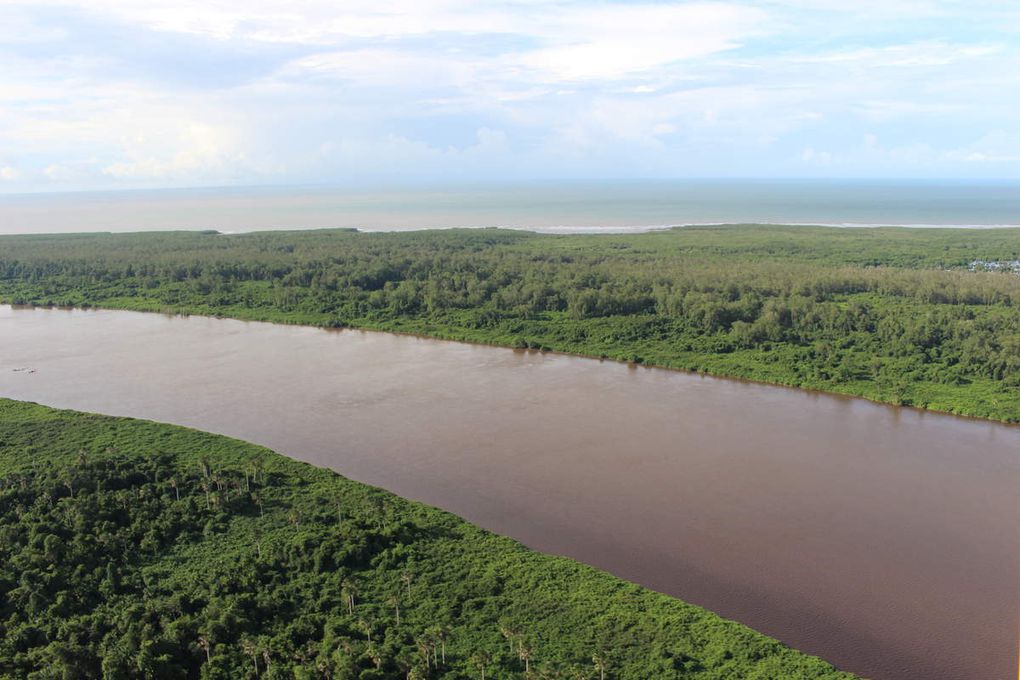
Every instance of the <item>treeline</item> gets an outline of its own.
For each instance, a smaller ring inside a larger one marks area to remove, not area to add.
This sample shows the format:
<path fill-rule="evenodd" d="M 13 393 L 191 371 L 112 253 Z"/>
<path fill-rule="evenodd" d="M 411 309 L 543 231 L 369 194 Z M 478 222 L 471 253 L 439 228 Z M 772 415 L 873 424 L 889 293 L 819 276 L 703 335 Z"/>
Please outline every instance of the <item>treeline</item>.
<path fill-rule="evenodd" d="M 646 680 L 652 678 L 838 679 L 851 677 L 733 622 L 570 561 L 536 553 L 440 512 L 238 441 L 173 426 L 48 409 L 0 399 L 0 678 L 534 678 Z"/>
<path fill-rule="evenodd" d="M 1001 261 L 1020 258 L 1020 230 L 840 229 L 738 226 L 682 229 L 632 236 L 552 236 L 500 230 L 463 230 L 376 234 L 329 231 L 260 233 L 230 236 L 188 233 L 14 237 L 0 238 L 0 296 L 7 301 L 36 304 L 98 305 L 136 309 L 191 312 L 298 323 L 411 331 L 450 338 L 571 352 L 857 394 L 876 399 L 1010 421 L 1020 421 L 1020 277 L 1008 272 L 967 272 L 972 260 Z"/>

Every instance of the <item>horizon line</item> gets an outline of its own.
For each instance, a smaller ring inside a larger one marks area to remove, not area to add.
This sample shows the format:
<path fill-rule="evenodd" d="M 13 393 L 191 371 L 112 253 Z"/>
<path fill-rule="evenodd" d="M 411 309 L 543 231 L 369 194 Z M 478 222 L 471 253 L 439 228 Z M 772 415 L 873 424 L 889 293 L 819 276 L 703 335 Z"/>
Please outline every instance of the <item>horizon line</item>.
<path fill-rule="evenodd" d="M 10 192 L 0 190 L 0 199 L 14 197 L 33 197 L 50 195 L 111 194 L 154 192 L 178 192 L 259 189 L 321 189 L 366 191 L 463 189 L 545 185 L 655 184 L 682 183 L 782 183 L 795 182 L 829 184 L 906 184 L 929 185 L 948 184 L 971 185 L 1020 185 L 1020 178 L 991 177 L 987 178 L 959 177 L 850 177 L 770 176 L 709 176 L 686 177 L 598 178 L 546 178 L 487 180 L 411 181 L 391 180 L 379 182 L 322 181 L 302 182 L 222 184 L 78 189 L 46 189 Z"/>

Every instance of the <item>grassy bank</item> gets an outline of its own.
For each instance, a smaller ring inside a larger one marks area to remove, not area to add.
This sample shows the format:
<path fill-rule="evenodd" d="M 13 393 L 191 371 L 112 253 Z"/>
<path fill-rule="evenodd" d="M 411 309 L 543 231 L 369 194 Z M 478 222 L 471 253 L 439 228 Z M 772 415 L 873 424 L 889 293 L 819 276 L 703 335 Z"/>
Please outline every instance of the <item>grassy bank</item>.
<path fill-rule="evenodd" d="M 473 342 L 555 350 L 861 396 L 878 401 L 1020 423 L 1020 275 L 982 269 L 1020 257 L 1020 230 L 829 229 L 825 228 L 734 226 L 684 229 L 630 236 L 554 236 L 495 230 L 464 230 L 378 234 L 339 231 L 273 232 L 226 236 L 208 233 L 0 237 L 0 300 L 17 303 L 74 305 L 199 314 L 288 323 L 398 331 Z"/>
<path fill-rule="evenodd" d="M 650 678 L 851 678 L 816 658 L 805 656 L 736 623 L 566 559 L 543 555 L 442 512 L 239 441 L 171 425 L 58 410 L 0 399 L 0 677 L 417 678 L 599 678 L 646 680 Z"/>

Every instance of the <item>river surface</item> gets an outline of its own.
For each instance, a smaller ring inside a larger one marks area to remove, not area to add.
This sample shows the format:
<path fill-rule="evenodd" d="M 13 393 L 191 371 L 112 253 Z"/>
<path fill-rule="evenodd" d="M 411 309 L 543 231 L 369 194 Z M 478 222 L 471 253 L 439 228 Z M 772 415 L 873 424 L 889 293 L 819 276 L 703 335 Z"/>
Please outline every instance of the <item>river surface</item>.
<path fill-rule="evenodd" d="M 121 312 L 0 308 L 0 395 L 62 407 L 173 422 L 241 438 L 443 508 L 542 551 L 563 554 L 714 610 L 854 672 L 880 680 L 1012 680 L 1016 667 L 1020 574 L 1020 428 L 873 404 L 867 401 L 552 354 L 531 353 L 393 335 Z"/>

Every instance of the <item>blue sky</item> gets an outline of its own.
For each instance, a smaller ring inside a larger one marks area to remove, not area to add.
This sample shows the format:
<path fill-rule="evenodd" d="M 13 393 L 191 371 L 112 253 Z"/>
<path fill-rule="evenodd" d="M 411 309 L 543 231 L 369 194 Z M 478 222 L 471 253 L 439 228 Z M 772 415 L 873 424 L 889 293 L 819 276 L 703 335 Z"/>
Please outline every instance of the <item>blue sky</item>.
<path fill-rule="evenodd" d="M 83 2 L 0 0 L 0 193 L 233 184 L 440 182 L 565 179 L 706 177 L 1020 178 L 1020 3 L 946 0 L 749 0 L 742 2 L 599 2 L 423 0 L 175 0 L 90 0 Z"/>

